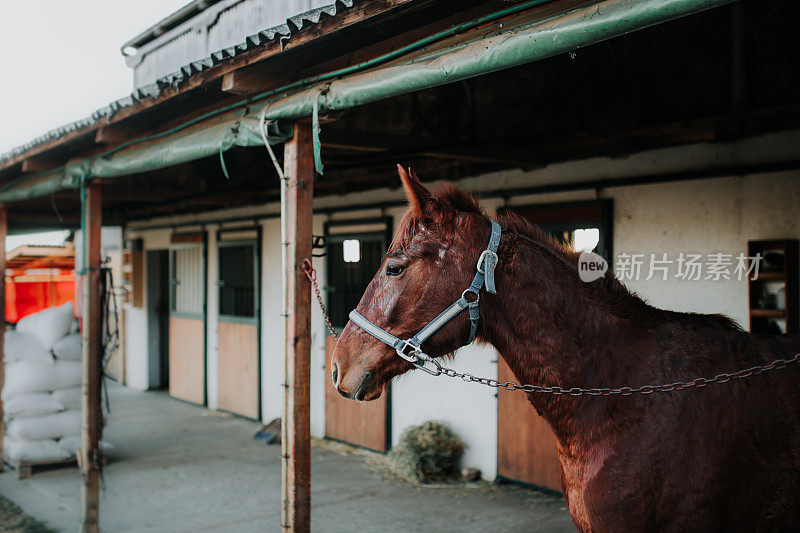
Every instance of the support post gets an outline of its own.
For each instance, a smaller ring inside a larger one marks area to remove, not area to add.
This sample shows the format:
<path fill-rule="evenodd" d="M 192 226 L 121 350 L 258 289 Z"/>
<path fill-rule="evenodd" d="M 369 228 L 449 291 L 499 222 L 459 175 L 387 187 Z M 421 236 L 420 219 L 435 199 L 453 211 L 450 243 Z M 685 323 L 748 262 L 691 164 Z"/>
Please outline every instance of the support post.
<path fill-rule="evenodd" d="M 83 367 L 82 384 L 82 417 L 80 462 L 82 477 L 81 491 L 82 511 L 82 531 L 86 533 L 99 532 L 99 487 L 100 463 L 99 442 L 102 428 L 101 393 L 102 368 L 101 245 L 102 212 L 101 189 L 99 182 L 93 182 L 86 185 L 83 244 L 85 252 L 83 263 L 85 273 L 83 277 L 82 342 L 83 349 L 82 358 Z"/>
<path fill-rule="evenodd" d="M 0 203 L 0 304 L 2 307 L 0 309 L 0 392 L 4 386 L 5 372 L 4 345 L 4 335 L 6 327 L 5 308 L 5 282 L 6 260 L 6 251 L 5 247 L 7 231 L 7 212 L 5 207 Z M 2 400 L 0 397 L 0 473 L 5 469 L 4 440 L 5 430 L 4 413 Z"/>
<path fill-rule="evenodd" d="M 312 239 L 312 208 L 314 171 L 311 121 L 303 120 L 295 123 L 293 138 L 284 144 L 284 172 L 289 181 L 285 209 L 288 246 L 287 318 L 286 323 L 284 405 L 282 431 L 282 528 L 294 532 L 308 532 L 310 528 L 310 484 L 311 466 L 310 443 L 310 346 L 311 286 L 301 267 L 303 260 L 311 257 Z"/>

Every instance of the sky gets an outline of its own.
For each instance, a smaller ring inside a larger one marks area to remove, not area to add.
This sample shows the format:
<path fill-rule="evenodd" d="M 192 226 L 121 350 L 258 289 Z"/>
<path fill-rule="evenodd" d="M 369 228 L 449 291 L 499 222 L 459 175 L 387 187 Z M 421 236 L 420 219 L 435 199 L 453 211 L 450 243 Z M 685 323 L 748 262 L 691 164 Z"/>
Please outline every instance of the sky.
<path fill-rule="evenodd" d="M 0 49 L 3 53 L 0 101 L 0 154 L 27 142 L 53 128 L 88 116 L 95 110 L 131 92 L 133 76 L 119 50 L 123 43 L 184 5 L 190 0 L 0 0 Z M 59 231 L 43 244 L 58 240 Z M 18 239 L 9 238 L 16 246 Z"/>

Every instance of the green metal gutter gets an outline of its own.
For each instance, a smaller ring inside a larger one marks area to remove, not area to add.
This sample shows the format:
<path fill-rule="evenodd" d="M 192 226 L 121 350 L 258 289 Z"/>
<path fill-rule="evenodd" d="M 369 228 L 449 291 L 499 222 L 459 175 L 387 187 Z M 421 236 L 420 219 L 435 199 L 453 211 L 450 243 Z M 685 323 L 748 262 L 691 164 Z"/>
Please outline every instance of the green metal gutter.
<path fill-rule="evenodd" d="M 515 26 L 508 17 L 546 2 L 548 0 L 533 0 L 503 10 L 440 33 L 381 57 L 344 69 L 306 79 L 257 96 L 245 102 L 219 109 L 165 132 L 127 142 L 106 153 L 70 164 L 58 171 L 27 176 L 8 185 L 0 193 L 0 202 L 13 202 L 45 195 L 58 190 L 79 186 L 82 178 L 110 178 L 158 169 L 224 152 L 234 146 L 262 146 L 257 118 L 265 106 L 268 120 L 293 119 L 312 116 L 316 104 L 321 112 L 351 108 L 395 96 L 449 83 L 532 62 L 684 16 L 729 3 L 734 0 L 606 0 L 559 15 L 548 20 Z M 419 51 L 444 38 L 500 19 L 504 22 L 491 28 L 491 34 L 473 42 L 462 43 L 401 62 L 402 56 Z M 280 142 L 292 134 L 276 122 L 271 127 L 269 142 Z"/>

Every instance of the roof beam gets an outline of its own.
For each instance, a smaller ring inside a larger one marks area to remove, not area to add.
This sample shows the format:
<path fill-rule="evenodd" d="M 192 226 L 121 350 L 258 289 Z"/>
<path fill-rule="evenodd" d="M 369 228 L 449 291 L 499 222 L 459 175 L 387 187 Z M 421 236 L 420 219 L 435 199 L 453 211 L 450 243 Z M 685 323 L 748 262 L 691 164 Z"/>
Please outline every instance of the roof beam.
<path fill-rule="evenodd" d="M 96 130 L 94 141 L 96 144 L 109 145 L 119 144 L 134 137 L 141 132 L 137 131 L 132 128 L 119 125 L 109 125 Z"/>
<path fill-rule="evenodd" d="M 56 168 L 62 165 L 63 161 L 54 158 L 41 156 L 35 156 L 23 160 L 21 169 L 22 173 L 31 173 L 40 172 Z"/>

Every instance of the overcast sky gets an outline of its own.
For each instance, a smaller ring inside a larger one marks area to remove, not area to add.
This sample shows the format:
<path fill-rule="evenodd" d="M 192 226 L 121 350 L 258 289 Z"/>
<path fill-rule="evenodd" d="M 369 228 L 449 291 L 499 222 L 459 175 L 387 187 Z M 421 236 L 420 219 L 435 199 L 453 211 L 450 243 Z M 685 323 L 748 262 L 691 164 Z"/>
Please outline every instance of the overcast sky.
<path fill-rule="evenodd" d="M 0 97 L 0 154 L 59 126 L 87 116 L 97 109 L 130 93 L 132 89 L 132 74 L 120 52 L 121 44 L 186 4 L 189 0 L 0 0 L 0 49 L 3 55 Z M 18 243 L 18 239 L 9 239 L 9 245 Z"/>
<path fill-rule="evenodd" d="M 0 48 L 3 54 L 3 81 L 0 85 L 0 152 L 5 152 L 53 128 L 87 116 L 97 109 L 132 92 L 132 73 L 119 51 L 121 44 L 185 4 L 189 0 L 0 0 Z"/>

